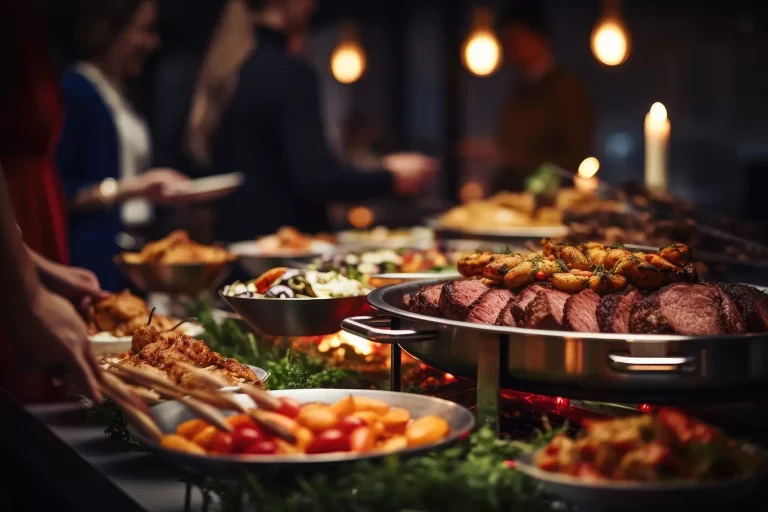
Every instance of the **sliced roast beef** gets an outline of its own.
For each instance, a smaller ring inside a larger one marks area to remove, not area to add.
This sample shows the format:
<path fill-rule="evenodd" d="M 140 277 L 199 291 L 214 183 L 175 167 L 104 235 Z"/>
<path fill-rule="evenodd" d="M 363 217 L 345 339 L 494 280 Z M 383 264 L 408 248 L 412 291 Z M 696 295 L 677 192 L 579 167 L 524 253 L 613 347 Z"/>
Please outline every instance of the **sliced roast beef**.
<path fill-rule="evenodd" d="M 474 304 L 465 321 L 473 323 L 489 324 L 494 325 L 503 311 L 514 297 L 511 291 L 501 288 L 491 288 L 478 300 Z"/>
<path fill-rule="evenodd" d="M 541 283 L 535 283 L 528 286 L 521 291 L 517 295 L 510 305 L 511 313 L 517 325 L 520 326 L 525 323 L 525 312 L 529 304 L 535 297 L 538 291 L 545 289 L 551 288 L 550 285 Z"/>
<path fill-rule="evenodd" d="M 665 287 L 636 302 L 630 314 L 630 332 L 636 333 L 659 334 L 707 335 L 739 333 L 745 332 L 745 327 L 737 306 L 719 285 L 707 284 L 676 283 Z"/>
<path fill-rule="evenodd" d="M 528 304 L 525 311 L 525 317 L 522 326 L 527 328 L 546 329 L 555 330 L 562 329 L 563 325 L 564 306 L 570 295 L 564 292 L 551 288 L 543 288 L 536 292 L 535 297 Z"/>
<path fill-rule="evenodd" d="M 619 291 L 605 295 L 600 300 L 597 310 L 597 319 L 600 332 L 613 333 L 630 333 L 630 314 L 632 306 L 643 297 L 643 293 L 639 290 L 631 286 L 627 287 Z"/>
<path fill-rule="evenodd" d="M 768 331 L 768 295 L 754 287 L 740 284 L 726 284 L 721 286 L 728 295 L 735 303 L 739 310 L 744 320 L 747 331 L 755 333 Z"/>
<path fill-rule="evenodd" d="M 440 294 L 439 303 L 439 311 L 445 319 L 465 321 L 474 305 L 490 288 L 480 280 L 468 279 L 449 282 L 444 285 Z"/>
<path fill-rule="evenodd" d="M 564 327 L 569 330 L 579 332 L 599 332 L 599 327 L 597 319 L 597 309 L 600 301 L 600 297 L 597 293 L 590 289 L 586 289 L 570 296 L 566 301 L 564 306 L 563 323 Z"/>
<path fill-rule="evenodd" d="M 515 327 L 516 323 L 514 317 L 512 313 L 512 304 L 514 300 L 512 298 L 502 310 L 496 320 L 495 325 L 502 326 L 511 327 Z"/>
<path fill-rule="evenodd" d="M 415 313 L 431 316 L 440 316 L 439 302 L 443 284 L 438 284 L 424 287 L 415 295 L 411 298 L 409 310 Z"/>

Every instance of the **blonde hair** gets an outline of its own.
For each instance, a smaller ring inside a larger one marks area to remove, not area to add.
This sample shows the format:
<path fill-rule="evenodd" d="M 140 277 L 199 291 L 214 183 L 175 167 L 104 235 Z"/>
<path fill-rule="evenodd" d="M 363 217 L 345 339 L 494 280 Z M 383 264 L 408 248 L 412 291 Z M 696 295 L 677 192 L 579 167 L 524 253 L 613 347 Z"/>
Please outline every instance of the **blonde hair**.
<path fill-rule="evenodd" d="M 211 160 L 211 140 L 219 125 L 222 114 L 231 100 L 237 85 L 239 71 L 243 63 L 252 52 L 256 45 L 252 24 L 252 12 L 245 0 L 229 0 L 217 23 L 212 36 L 197 79 L 187 124 L 186 149 L 195 161 L 200 164 L 209 164 Z"/>

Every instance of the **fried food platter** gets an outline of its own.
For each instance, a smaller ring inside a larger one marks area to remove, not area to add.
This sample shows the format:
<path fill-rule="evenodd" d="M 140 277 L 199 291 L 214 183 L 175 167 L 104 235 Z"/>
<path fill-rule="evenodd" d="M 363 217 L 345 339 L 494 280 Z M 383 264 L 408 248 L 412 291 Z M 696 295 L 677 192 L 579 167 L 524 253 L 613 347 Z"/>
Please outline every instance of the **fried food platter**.
<path fill-rule="evenodd" d="M 140 253 L 123 253 L 114 257 L 114 263 L 135 286 L 144 291 L 194 295 L 214 288 L 220 284 L 230 271 L 237 257 L 220 247 L 203 245 L 193 242 L 184 230 L 173 232 L 163 239 L 146 244 Z"/>

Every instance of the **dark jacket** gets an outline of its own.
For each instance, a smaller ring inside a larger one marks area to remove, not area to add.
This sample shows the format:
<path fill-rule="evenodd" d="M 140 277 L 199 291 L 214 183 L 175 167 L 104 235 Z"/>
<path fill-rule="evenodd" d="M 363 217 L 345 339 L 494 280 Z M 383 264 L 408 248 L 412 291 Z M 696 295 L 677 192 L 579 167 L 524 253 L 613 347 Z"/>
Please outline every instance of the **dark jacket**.
<path fill-rule="evenodd" d="M 317 78 L 308 64 L 298 58 L 287 55 L 284 36 L 274 31 L 259 27 L 256 36 L 256 49 L 241 68 L 237 89 L 230 104 L 224 113 L 214 145 L 214 158 L 217 171 L 221 173 L 240 171 L 246 175 L 246 182 L 237 192 L 219 203 L 216 226 L 216 238 L 227 242 L 249 239 L 273 232 L 283 225 L 291 225 L 308 232 L 329 229 L 325 208 L 333 200 L 363 200 L 388 194 L 392 188 L 392 176 L 385 170 L 363 172 L 340 166 L 332 155 L 325 138 Z"/>
<path fill-rule="evenodd" d="M 62 82 L 66 107 L 64 125 L 57 147 L 56 164 L 68 197 L 72 198 L 82 189 L 97 185 L 106 178 L 119 176 L 120 160 L 117 129 L 107 106 L 93 84 L 79 73 L 71 72 L 64 77 Z M 106 210 L 70 215 L 69 228 L 70 263 L 76 266 L 87 268 L 94 272 L 105 290 L 117 291 L 127 284 L 112 260 L 120 250 L 115 240 L 122 227 L 118 207 Z"/>

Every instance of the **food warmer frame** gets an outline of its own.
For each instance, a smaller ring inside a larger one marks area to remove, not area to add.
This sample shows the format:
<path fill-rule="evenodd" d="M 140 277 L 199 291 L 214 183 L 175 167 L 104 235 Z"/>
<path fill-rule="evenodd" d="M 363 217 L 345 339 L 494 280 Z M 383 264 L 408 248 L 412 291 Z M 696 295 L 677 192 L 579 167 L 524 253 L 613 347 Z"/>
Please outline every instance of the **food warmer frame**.
<path fill-rule="evenodd" d="M 425 286 L 447 282 L 445 278 L 405 283 L 377 289 L 368 294 L 368 301 L 380 315 L 347 318 L 340 323 L 344 330 L 374 342 L 390 344 L 392 349 L 391 384 L 393 391 L 401 388 L 401 348 L 419 361 L 454 375 L 477 381 L 477 411 L 479 424 L 499 425 L 499 391 L 502 387 L 552 396 L 565 396 L 576 399 L 628 403 L 687 404 L 763 395 L 768 388 L 768 333 L 734 335 L 700 336 L 590 333 L 506 327 L 455 321 L 413 313 L 400 308 L 404 294 L 412 295 Z"/>

